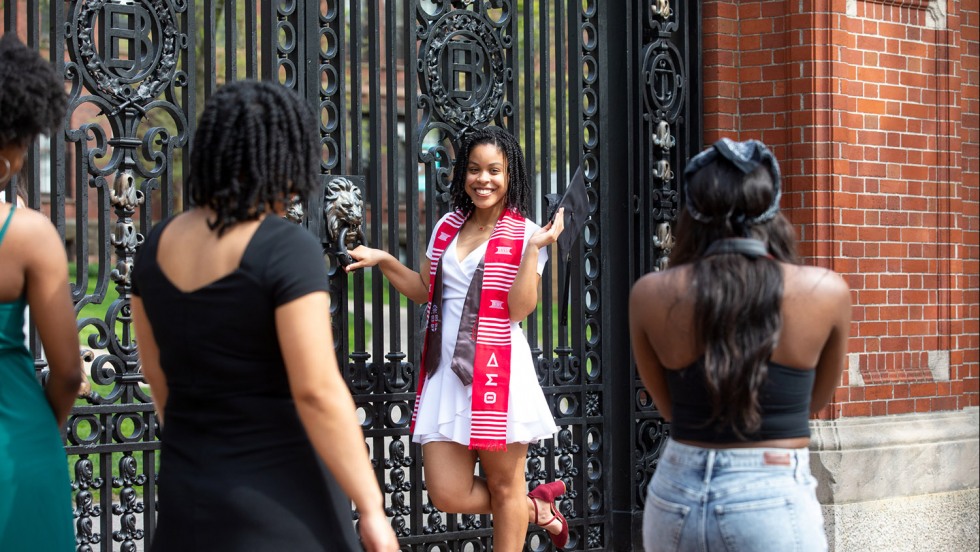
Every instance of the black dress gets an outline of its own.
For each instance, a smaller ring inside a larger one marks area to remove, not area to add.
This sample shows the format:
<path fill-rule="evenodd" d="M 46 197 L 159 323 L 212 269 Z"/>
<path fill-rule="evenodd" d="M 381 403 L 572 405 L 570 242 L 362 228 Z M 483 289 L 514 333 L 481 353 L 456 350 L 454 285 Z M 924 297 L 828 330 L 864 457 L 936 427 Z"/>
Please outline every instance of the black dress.
<path fill-rule="evenodd" d="M 320 463 L 299 419 L 290 391 L 275 327 L 274 308 L 312 292 L 327 290 L 328 278 L 320 246 L 309 232 L 276 216 L 264 218 L 245 250 L 238 270 L 198 290 L 186 293 L 176 289 L 161 271 L 156 260 L 158 241 L 166 222 L 154 227 L 135 259 L 133 277 L 134 294 L 140 296 L 153 329 L 169 391 L 160 462 L 158 523 L 151 546 L 153 551 L 335 551 L 362 550 L 353 531 L 350 502 Z"/>

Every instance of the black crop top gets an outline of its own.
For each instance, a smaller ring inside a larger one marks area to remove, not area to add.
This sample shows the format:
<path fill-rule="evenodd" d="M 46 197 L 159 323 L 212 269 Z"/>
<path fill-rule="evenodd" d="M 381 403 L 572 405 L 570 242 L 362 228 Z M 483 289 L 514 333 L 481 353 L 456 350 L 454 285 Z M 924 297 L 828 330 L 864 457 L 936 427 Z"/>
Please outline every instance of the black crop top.
<path fill-rule="evenodd" d="M 815 369 L 796 369 L 769 361 L 768 378 L 760 388 L 761 425 L 759 431 L 748 436 L 748 442 L 787 438 L 810 437 L 809 420 L 811 396 L 815 375 Z M 744 441 L 736 436 L 729 425 L 704 424 L 711 416 L 712 411 L 704 381 L 704 363 L 700 359 L 682 370 L 664 370 L 672 403 L 672 436 L 677 439 L 715 443 L 730 443 Z"/>

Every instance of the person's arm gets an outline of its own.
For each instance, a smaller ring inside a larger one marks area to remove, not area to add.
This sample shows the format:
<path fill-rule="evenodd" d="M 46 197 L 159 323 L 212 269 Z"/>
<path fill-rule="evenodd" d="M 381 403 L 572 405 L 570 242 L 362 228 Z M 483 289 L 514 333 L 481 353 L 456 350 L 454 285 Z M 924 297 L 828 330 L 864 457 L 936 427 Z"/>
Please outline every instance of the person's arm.
<path fill-rule="evenodd" d="M 525 247 L 524 253 L 516 276 L 508 296 L 508 303 L 511 321 L 521 321 L 531 314 L 537 306 L 538 300 L 538 285 L 540 281 L 540 275 L 537 271 L 539 253 L 541 249 L 555 243 L 564 228 L 563 207 L 556 214 L 553 220 L 533 234 Z"/>
<path fill-rule="evenodd" d="M 647 275 L 636 282 L 631 291 L 628 306 L 631 343 L 639 375 L 646 389 L 650 394 L 659 413 L 669 422 L 672 418 L 672 406 L 664 370 L 660 361 L 648 338 L 649 332 L 656 331 L 658 306 L 653 304 L 658 293 L 654 275 Z"/>
<path fill-rule="evenodd" d="M 827 270 L 828 277 L 822 278 L 819 293 L 827 297 L 831 308 L 832 326 L 816 367 L 815 380 L 811 400 L 811 414 L 816 414 L 829 403 L 839 383 L 846 359 L 848 338 L 850 333 L 851 305 L 849 288 L 842 278 Z"/>
<path fill-rule="evenodd" d="M 168 397 L 168 391 L 167 380 L 160 364 L 159 348 L 155 340 L 150 322 L 147 317 L 140 297 L 133 295 L 131 299 L 132 316 L 140 357 L 141 371 L 150 387 L 159 423 L 163 428 L 164 422 L 165 410 Z"/>
<path fill-rule="evenodd" d="M 423 257 L 421 264 L 420 271 L 416 272 L 403 264 L 386 251 L 369 248 L 361 245 L 347 253 L 356 261 L 344 268 L 348 272 L 362 268 L 378 266 L 386 277 L 400 293 L 417 304 L 425 304 L 428 299 L 429 260 Z"/>
<path fill-rule="evenodd" d="M 76 324 L 68 280 L 68 267 L 63 242 L 55 229 L 48 220 L 38 213 L 25 209 L 14 219 L 24 233 L 31 235 L 31 246 L 27 257 L 25 287 L 27 302 L 34 316 L 34 322 L 41 339 L 49 367 L 48 379 L 45 388 L 45 394 L 59 425 L 64 425 L 80 388 L 82 380 L 82 368 Z"/>
<path fill-rule="evenodd" d="M 344 491 L 354 502 L 360 514 L 360 535 L 368 551 L 395 551 L 399 549 L 398 541 L 383 511 L 383 496 L 369 460 L 363 434 L 357 420 L 354 402 L 339 369 L 334 351 L 329 315 L 329 298 L 326 292 L 319 291 L 307 294 L 279 306 L 275 311 L 276 329 L 286 368 L 291 392 L 301 421 L 314 448 Z"/>

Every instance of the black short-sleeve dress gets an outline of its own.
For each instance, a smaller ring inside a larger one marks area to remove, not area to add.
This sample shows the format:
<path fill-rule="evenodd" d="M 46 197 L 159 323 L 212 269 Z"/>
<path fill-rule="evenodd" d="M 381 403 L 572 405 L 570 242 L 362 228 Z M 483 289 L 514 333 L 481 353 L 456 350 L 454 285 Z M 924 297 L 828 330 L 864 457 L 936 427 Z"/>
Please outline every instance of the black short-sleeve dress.
<path fill-rule="evenodd" d="M 158 239 L 167 222 L 155 226 L 135 258 L 133 277 L 134 294 L 140 296 L 153 329 L 169 391 L 160 462 L 158 525 L 152 541 L 152 551 L 283 551 L 362 550 L 352 528 L 350 502 L 320 462 L 300 422 L 290 391 L 275 327 L 274 308 L 309 293 L 327 290 L 328 279 L 320 245 L 307 231 L 276 216 L 265 217 L 246 247 L 238 270 L 191 293 L 177 290 L 161 271 L 156 260 Z"/>

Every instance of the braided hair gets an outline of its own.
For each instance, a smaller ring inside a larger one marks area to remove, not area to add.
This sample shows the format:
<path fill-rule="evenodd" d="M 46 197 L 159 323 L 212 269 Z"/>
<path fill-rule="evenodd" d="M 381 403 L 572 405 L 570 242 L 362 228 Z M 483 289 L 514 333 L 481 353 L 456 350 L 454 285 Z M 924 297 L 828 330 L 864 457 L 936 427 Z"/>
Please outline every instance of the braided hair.
<path fill-rule="evenodd" d="M 195 134 L 189 174 L 189 189 L 192 205 L 211 208 L 217 216 L 208 225 L 220 235 L 237 222 L 257 219 L 265 213 L 288 203 L 296 195 L 303 201 L 311 191 L 319 173 L 319 143 L 315 116 L 297 93 L 277 84 L 251 80 L 243 80 L 224 85 L 208 100 Z"/>
<path fill-rule="evenodd" d="M 461 146 L 455 161 L 450 192 L 450 207 L 469 215 L 474 209 L 474 204 L 466 192 L 465 183 L 470 154 L 475 147 L 487 144 L 493 145 L 506 157 L 509 176 L 506 208 L 516 210 L 525 218 L 531 217 L 532 191 L 522 148 L 513 134 L 498 126 L 486 126 L 464 135 Z"/>
<path fill-rule="evenodd" d="M 671 266 L 691 264 L 692 278 L 691 285 L 695 295 L 693 334 L 703 355 L 705 380 L 713 415 L 703 426 L 717 428 L 728 427 L 742 439 L 755 434 L 761 426 L 760 391 L 768 375 L 768 361 L 777 344 L 782 324 L 781 311 L 783 276 L 779 262 L 795 264 L 797 260 L 792 227 L 780 212 L 764 223 L 748 226 L 742 222 L 764 212 L 773 202 L 775 191 L 772 173 L 764 164 L 746 175 L 725 159 L 719 158 L 691 175 L 687 182 L 687 201 L 694 201 L 706 222 L 698 221 L 687 208 L 680 211 L 677 230 L 678 241 L 671 253 Z M 739 253 L 711 254 L 709 247 L 721 240 L 743 237 L 755 239 L 764 243 L 770 257 L 751 258 Z"/>
<path fill-rule="evenodd" d="M 0 149 L 10 145 L 27 146 L 40 134 L 58 128 L 65 114 L 67 102 L 63 79 L 57 75 L 52 66 L 36 52 L 22 43 L 13 32 L 0 36 Z"/>

